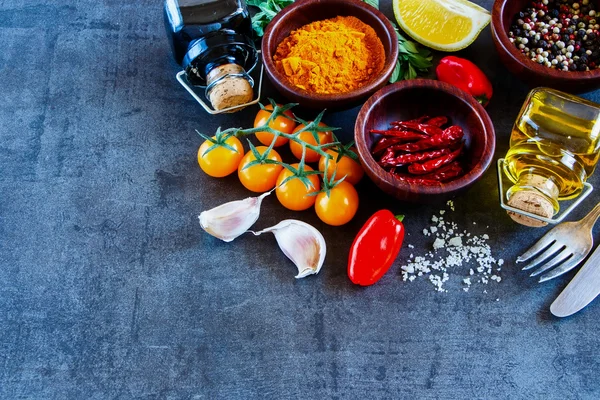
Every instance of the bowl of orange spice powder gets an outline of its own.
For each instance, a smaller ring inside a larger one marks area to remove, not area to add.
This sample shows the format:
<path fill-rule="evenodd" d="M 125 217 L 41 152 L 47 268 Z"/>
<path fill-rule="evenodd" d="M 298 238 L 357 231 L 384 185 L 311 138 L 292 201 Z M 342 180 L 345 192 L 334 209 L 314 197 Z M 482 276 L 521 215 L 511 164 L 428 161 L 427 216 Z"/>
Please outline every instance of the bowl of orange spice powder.
<path fill-rule="evenodd" d="M 269 25 L 262 40 L 262 55 L 266 74 L 278 91 L 290 100 L 310 108 L 346 108 L 356 105 L 385 85 L 393 72 L 398 55 L 398 42 L 394 28 L 386 17 L 378 10 L 359 0 L 298 0 L 278 14 Z"/>

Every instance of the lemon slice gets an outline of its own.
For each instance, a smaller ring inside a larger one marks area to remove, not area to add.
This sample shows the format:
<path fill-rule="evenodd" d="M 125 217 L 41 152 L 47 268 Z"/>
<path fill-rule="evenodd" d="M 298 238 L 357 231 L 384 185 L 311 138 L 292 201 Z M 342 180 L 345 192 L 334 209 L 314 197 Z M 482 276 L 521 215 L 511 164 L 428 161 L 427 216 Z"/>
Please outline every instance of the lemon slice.
<path fill-rule="evenodd" d="M 491 17 L 489 12 L 483 8 L 466 0 L 393 0 L 393 6 L 395 17 L 402 30 L 419 43 L 437 50 L 446 51 L 457 51 L 470 45 L 477 37 L 483 28 L 489 24 Z"/>

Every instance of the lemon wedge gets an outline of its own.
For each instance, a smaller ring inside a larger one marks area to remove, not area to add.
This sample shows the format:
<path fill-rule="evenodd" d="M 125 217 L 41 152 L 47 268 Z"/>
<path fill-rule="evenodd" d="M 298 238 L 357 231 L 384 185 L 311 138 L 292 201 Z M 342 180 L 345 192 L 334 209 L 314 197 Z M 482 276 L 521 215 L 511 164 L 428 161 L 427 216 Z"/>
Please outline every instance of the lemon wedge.
<path fill-rule="evenodd" d="M 393 0 L 393 8 L 396 19 L 402 30 L 419 43 L 437 50 L 446 51 L 456 51 L 469 46 L 489 23 L 491 18 L 490 13 L 484 8 L 465 0 Z"/>

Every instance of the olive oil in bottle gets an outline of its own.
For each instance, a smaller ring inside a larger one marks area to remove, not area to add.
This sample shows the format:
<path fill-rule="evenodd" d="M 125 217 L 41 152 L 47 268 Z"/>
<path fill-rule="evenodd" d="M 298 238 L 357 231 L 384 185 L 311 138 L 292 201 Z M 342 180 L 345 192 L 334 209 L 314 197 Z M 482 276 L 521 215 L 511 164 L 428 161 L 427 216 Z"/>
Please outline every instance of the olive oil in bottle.
<path fill-rule="evenodd" d="M 515 184 L 507 191 L 508 205 L 549 219 L 560 210 L 559 201 L 576 198 L 581 192 L 584 183 L 594 171 L 599 158 L 600 140 L 600 106 L 575 96 L 547 88 L 537 88 L 530 92 L 513 127 L 510 142 L 510 148 L 505 158 L 504 170 L 508 178 Z M 530 226 L 543 226 L 547 223 L 517 213 L 509 212 L 510 216 L 519 223 Z"/>

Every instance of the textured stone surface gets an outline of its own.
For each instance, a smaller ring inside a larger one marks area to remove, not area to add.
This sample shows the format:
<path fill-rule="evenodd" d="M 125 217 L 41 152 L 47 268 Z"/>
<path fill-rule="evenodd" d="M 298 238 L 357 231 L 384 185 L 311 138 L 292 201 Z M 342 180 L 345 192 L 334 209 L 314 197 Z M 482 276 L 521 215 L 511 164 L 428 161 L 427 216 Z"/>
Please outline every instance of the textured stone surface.
<path fill-rule="evenodd" d="M 234 177 L 215 181 L 200 172 L 195 159 L 200 140 L 193 129 L 210 133 L 220 126 L 249 126 L 256 108 L 230 116 L 208 117 L 175 81 L 176 69 L 163 31 L 160 1 L 116 1 L 0 0 L 0 399 L 105 399 L 390 398 L 452 399 L 459 398 L 598 398 L 600 307 L 598 301 L 570 319 L 559 320 L 549 315 L 548 306 L 574 274 L 540 285 L 519 270 L 512 260 L 546 231 L 518 227 L 499 209 L 494 168 L 465 196 L 456 200 L 456 210 L 445 217 L 476 234 L 488 233 L 495 257 L 506 259 L 500 284 L 474 284 L 467 294 L 460 289 L 464 270 L 447 282 L 448 293 L 435 293 L 429 281 L 402 282 L 400 268 L 412 252 L 419 255 L 431 249 L 433 239 L 421 234 L 440 207 L 400 205 L 365 181 L 360 186 L 362 206 L 355 220 L 342 229 L 322 225 L 312 211 L 296 213 L 283 210 L 274 197 L 266 199 L 257 228 L 273 225 L 284 218 L 299 218 L 321 229 L 330 247 L 321 275 L 294 281 L 294 267 L 278 249 L 272 236 L 245 236 L 227 245 L 200 231 L 195 215 L 204 209 L 250 195 Z M 384 206 L 406 215 L 407 245 L 389 273 L 377 285 L 366 289 L 352 286 L 346 276 L 346 257 L 354 235 L 370 214 Z M 507 151 L 509 130 L 528 90 L 499 64 L 488 27 L 463 56 L 476 60 L 495 83 L 496 93 L 488 109 L 497 129 L 499 157 Z M 327 115 L 324 121 L 343 128 L 342 138 L 350 140 L 357 109 Z M 589 209 L 599 198 L 596 193 L 583 207 Z M 392 16 L 390 2 L 382 2 L 385 13 Z M 585 95 L 600 102 L 600 92 Z"/>

